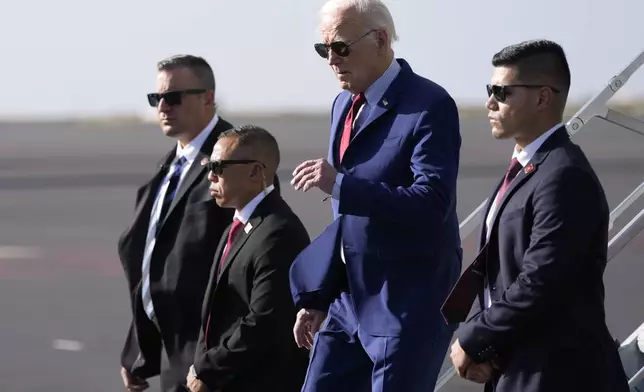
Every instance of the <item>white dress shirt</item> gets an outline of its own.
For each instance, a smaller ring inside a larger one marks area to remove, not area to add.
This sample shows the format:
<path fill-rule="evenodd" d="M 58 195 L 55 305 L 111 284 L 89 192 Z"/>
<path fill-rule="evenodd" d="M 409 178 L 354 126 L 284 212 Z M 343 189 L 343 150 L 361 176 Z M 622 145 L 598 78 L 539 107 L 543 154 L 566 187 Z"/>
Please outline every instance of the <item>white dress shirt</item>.
<path fill-rule="evenodd" d="M 234 214 L 234 219 L 240 220 L 244 225 L 247 224 L 254 211 L 264 198 L 274 190 L 274 185 L 272 184 L 257 195 L 240 210 L 236 210 Z"/>

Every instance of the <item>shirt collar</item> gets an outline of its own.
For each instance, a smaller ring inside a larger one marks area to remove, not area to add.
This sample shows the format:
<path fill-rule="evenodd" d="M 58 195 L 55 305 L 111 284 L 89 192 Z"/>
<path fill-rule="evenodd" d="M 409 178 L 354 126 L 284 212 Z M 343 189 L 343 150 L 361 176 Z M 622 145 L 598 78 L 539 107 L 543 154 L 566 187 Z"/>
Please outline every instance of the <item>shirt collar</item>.
<path fill-rule="evenodd" d="M 241 223 L 245 225 L 249 221 L 252 214 L 261 201 L 272 191 L 274 190 L 274 185 L 272 184 L 257 195 L 248 203 L 243 207 L 241 211 L 236 210 L 234 214 L 234 218 L 238 219 Z"/>
<path fill-rule="evenodd" d="M 540 136 L 535 140 L 522 149 L 516 144 L 513 153 L 512 158 L 516 158 L 523 167 L 527 165 L 544 142 L 558 129 L 564 124 L 559 123 Z"/>
<path fill-rule="evenodd" d="M 176 153 L 176 157 L 183 156 L 186 160 L 189 167 L 196 158 L 198 153 L 201 149 L 205 141 L 212 131 L 216 125 L 219 119 L 218 114 L 215 114 L 214 116 L 208 124 L 190 143 L 186 145 L 182 148 L 180 143 L 177 142 Z"/>
<path fill-rule="evenodd" d="M 386 71 L 371 85 L 366 89 L 365 93 L 365 97 L 366 103 L 369 103 L 371 105 L 376 105 L 382 98 L 385 93 L 400 71 L 401 67 L 397 60 L 394 58 Z"/>

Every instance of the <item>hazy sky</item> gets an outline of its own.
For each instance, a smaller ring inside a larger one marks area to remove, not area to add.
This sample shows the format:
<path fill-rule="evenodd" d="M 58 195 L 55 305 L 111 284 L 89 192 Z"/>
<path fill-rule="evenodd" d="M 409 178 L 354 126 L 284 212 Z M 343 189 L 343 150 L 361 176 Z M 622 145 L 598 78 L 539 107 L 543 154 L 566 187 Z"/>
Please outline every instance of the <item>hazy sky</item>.
<path fill-rule="evenodd" d="M 99 1 L 75 0 L 4 0 L 0 20 L 0 69 L 5 77 L 4 90 L 0 97 L 0 116 L 56 116 L 106 114 L 152 114 L 144 95 L 154 89 L 156 61 L 172 54 L 187 53 L 205 56 L 215 71 L 218 85 L 217 96 L 224 111 L 253 111 L 290 110 L 327 111 L 338 89 L 335 78 L 323 59 L 315 54 L 311 45 L 318 41 L 317 12 L 324 0 L 182 0 L 121 0 Z M 396 56 L 406 58 L 415 71 L 445 86 L 460 103 L 484 104 L 485 86 L 491 75 L 490 57 L 502 47 L 525 39 L 546 38 L 559 42 L 567 52 L 573 75 L 572 100 L 584 100 L 605 86 L 606 82 L 644 49 L 644 0 L 497 0 L 493 1 L 471 0 L 387 0 L 401 40 L 395 44 Z M 640 69 L 616 98 L 644 97 L 644 69 Z"/>

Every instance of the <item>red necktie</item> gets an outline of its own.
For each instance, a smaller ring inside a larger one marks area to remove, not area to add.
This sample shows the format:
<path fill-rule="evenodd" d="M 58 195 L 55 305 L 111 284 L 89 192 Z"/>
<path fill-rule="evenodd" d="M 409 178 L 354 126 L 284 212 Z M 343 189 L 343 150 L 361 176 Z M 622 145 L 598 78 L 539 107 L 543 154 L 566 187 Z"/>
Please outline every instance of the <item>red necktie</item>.
<path fill-rule="evenodd" d="M 484 278 L 487 259 L 487 253 L 488 245 L 486 244 L 481 250 L 474 260 L 465 270 L 459 278 L 441 307 L 441 312 L 447 324 L 464 322 L 470 311 L 476 296 L 484 289 Z"/>
<path fill-rule="evenodd" d="M 233 221 L 231 228 L 229 232 L 226 245 L 221 257 L 220 260 L 218 272 L 219 276 L 223 270 L 224 262 L 232 246 L 235 239 L 239 233 L 242 227 L 242 223 L 239 219 L 235 218 Z"/>
<path fill-rule="evenodd" d="M 516 176 L 523 166 L 519 162 L 516 158 L 512 158 L 510 165 L 507 171 L 502 185 L 497 194 L 496 198 L 496 202 L 500 201 L 512 181 Z"/>
<path fill-rule="evenodd" d="M 463 272 L 455 285 L 441 307 L 441 311 L 447 323 L 455 323 L 464 322 L 468 314 L 477 295 L 484 289 L 485 283 L 485 265 L 487 261 L 487 255 L 488 243 L 486 243 L 474 260 Z M 496 196 L 497 204 L 502 198 L 507 189 L 522 167 L 516 158 L 512 158 L 510 165 L 506 173 L 503 183 Z"/>
<path fill-rule="evenodd" d="M 346 150 L 350 142 L 352 135 L 353 124 L 358 112 L 360 108 L 365 102 L 365 98 L 363 93 L 360 93 L 355 96 L 353 100 L 352 105 L 346 117 L 345 121 L 341 140 L 340 145 L 339 157 L 341 162 Z"/>
<path fill-rule="evenodd" d="M 242 222 L 239 219 L 235 218 L 230 229 L 227 240 L 225 248 L 220 259 L 217 274 L 218 278 L 219 277 L 223 269 L 225 259 L 230 250 L 231 249 L 235 239 L 243 226 Z M 208 347 L 208 337 L 210 326 L 211 313 L 211 309 L 209 311 L 205 332 L 205 345 L 207 351 Z M 212 304 L 211 303 L 209 308 L 212 308 Z M 213 290 L 215 289 L 213 285 Z"/>

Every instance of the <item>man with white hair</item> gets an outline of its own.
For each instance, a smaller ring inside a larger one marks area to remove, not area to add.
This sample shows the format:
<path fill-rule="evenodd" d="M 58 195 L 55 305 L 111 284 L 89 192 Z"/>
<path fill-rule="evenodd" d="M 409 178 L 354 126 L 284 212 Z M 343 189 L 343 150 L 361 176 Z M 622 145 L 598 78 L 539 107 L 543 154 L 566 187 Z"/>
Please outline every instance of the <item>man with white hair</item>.
<path fill-rule="evenodd" d="M 303 391 L 429 391 L 433 389 L 453 333 L 441 316 L 440 306 L 460 274 L 462 256 L 456 211 L 456 187 L 461 141 L 457 108 L 453 99 L 441 86 L 414 73 L 406 60 L 395 58 L 391 45 L 397 37 L 392 17 L 385 5 L 379 0 L 332 0 L 323 6 L 321 25 L 322 43 L 315 44 L 316 53 L 327 60 L 344 90 L 336 97 L 332 109 L 331 134 L 328 158 L 305 161 L 295 169 L 292 185 L 301 192 L 317 187 L 331 197 L 335 221 L 298 256 L 291 267 L 291 291 L 299 311 L 294 330 L 296 342 L 312 351 Z"/>

